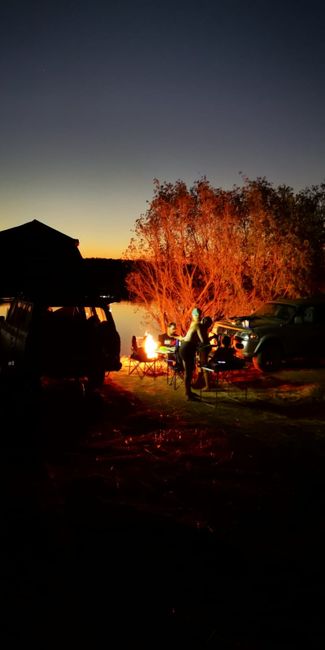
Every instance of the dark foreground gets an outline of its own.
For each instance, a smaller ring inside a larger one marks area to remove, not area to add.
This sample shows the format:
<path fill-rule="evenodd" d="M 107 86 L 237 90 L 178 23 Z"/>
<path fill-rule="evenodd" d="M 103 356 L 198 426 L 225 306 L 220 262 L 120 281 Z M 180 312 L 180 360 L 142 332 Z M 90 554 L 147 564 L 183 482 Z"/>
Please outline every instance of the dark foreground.
<path fill-rule="evenodd" d="M 83 398 L 74 385 L 45 390 L 41 397 L 2 393 L 1 476 L 1 579 L 4 598 L 2 636 L 8 638 L 6 648 L 18 643 L 40 643 L 44 648 L 66 644 L 113 648 L 138 647 L 251 649 L 324 648 L 325 636 L 323 620 L 324 571 L 324 439 L 319 423 L 323 417 L 323 404 L 317 404 L 317 425 L 308 427 L 288 418 L 283 438 L 272 441 L 272 431 L 283 422 L 272 415 L 265 420 L 265 439 L 240 426 L 240 411 L 234 407 L 230 424 L 201 417 L 198 404 L 188 418 L 175 408 L 155 409 L 115 382 L 107 383 L 102 393 Z"/>

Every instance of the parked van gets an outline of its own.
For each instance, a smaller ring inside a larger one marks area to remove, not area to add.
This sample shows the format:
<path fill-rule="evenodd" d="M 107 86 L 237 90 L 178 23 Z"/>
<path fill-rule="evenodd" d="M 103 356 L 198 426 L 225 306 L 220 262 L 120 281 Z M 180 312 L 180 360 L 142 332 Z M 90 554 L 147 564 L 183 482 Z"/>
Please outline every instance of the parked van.
<path fill-rule="evenodd" d="M 120 357 L 120 339 L 108 304 L 101 298 L 84 297 L 76 299 L 67 298 L 53 299 L 49 302 L 19 297 L 12 300 L 6 317 L 1 317 L 0 330 L 0 379 L 14 378 L 33 382 L 45 377 L 60 379 L 71 378 L 86 378 L 92 387 L 98 387 L 103 383 L 106 372 L 117 371 L 121 368 Z"/>

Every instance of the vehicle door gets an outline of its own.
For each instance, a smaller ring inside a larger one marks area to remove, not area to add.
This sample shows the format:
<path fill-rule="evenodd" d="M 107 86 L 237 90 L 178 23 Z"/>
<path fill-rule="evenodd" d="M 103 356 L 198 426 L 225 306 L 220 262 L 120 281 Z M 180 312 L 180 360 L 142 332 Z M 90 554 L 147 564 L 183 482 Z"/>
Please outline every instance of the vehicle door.
<path fill-rule="evenodd" d="M 290 344 L 291 346 L 291 356 L 305 358 L 318 356 L 321 344 L 324 346 L 324 315 L 322 323 L 321 310 L 314 305 L 305 305 L 300 308 L 295 317 L 291 328 L 290 328 L 292 336 Z"/>
<path fill-rule="evenodd" d="M 19 367 L 24 366 L 26 349 L 30 331 L 33 307 L 31 303 L 19 300 L 13 302 L 9 310 L 7 318 L 2 329 L 2 343 L 6 362 L 8 366 Z"/>
<path fill-rule="evenodd" d="M 299 352 L 303 344 L 305 336 L 304 331 L 304 325 L 302 317 L 297 306 L 279 303 L 274 306 L 276 310 L 274 315 L 277 322 L 276 326 L 270 327 L 269 332 L 279 343 L 283 349 L 287 358 L 299 356 Z"/>
<path fill-rule="evenodd" d="M 304 326 L 304 344 L 306 352 L 306 356 L 311 356 L 315 358 L 323 357 L 325 354 L 325 304 L 320 303 L 305 308 L 303 315 Z"/>

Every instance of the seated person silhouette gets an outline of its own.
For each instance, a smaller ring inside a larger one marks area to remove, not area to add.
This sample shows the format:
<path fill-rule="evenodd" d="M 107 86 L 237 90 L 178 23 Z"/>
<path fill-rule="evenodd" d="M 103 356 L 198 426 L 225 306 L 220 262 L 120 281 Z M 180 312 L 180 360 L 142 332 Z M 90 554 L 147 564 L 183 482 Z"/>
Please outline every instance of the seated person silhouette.
<path fill-rule="evenodd" d="M 158 352 L 161 352 L 163 354 L 167 354 L 167 359 L 174 360 L 177 367 L 181 370 L 183 367 L 183 365 L 179 355 L 179 336 L 176 332 L 176 322 L 170 322 L 167 326 L 167 331 L 164 333 L 158 336 L 159 343 L 159 347 Z"/>
<path fill-rule="evenodd" d="M 170 347 L 174 348 L 175 347 L 178 336 L 176 332 L 176 323 L 174 322 L 170 322 L 167 326 L 167 332 L 163 333 L 158 336 L 160 347 L 166 347 L 170 348 Z"/>
<path fill-rule="evenodd" d="M 148 360 L 146 352 L 144 346 L 138 347 L 137 343 L 136 336 L 132 335 L 131 348 L 131 353 L 130 358 L 140 362 L 144 362 Z"/>
<path fill-rule="evenodd" d="M 211 358 L 209 364 L 212 368 L 221 369 L 239 369 L 243 367 L 245 362 L 244 360 L 237 357 L 234 349 L 231 345 L 231 338 L 227 335 L 222 336 L 222 345 L 219 347 L 217 349 Z"/>

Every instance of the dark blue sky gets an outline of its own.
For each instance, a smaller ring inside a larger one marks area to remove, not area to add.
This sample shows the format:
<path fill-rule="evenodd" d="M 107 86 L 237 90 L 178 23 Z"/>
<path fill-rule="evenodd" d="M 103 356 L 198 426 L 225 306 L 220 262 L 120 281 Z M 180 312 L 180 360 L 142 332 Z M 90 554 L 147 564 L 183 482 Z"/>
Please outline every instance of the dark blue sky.
<path fill-rule="evenodd" d="M 325 181 L 325 10 L 322 1 L 217 1 L 132 1 L 67 0 L 59 2 L 9 0 L 0 7 L 0 71 L 1 91 L 0 114 L 0 229 L 7 228 L 36 218 L 80 240 L 82 254 L 118 257 L 128 244 L 135 219 L 145 211 L 153 193 L 153 179 L 175 181 L 180 178 L 190 184 L 204 175 L 216 186 L 227 188 L 242 183 L 240 172 L 249 177 L 266 176 L 270 182 L 290 184 L 295 190 Z"/>

